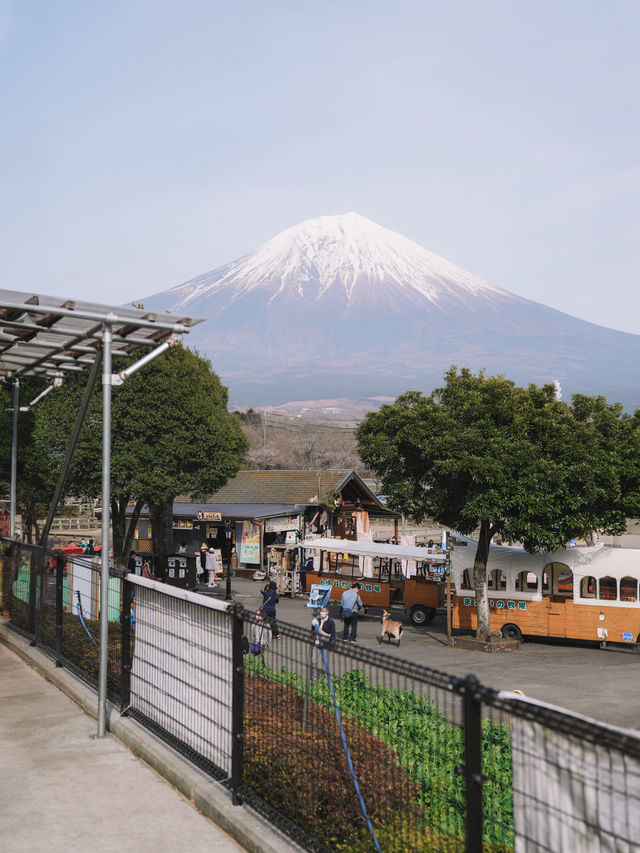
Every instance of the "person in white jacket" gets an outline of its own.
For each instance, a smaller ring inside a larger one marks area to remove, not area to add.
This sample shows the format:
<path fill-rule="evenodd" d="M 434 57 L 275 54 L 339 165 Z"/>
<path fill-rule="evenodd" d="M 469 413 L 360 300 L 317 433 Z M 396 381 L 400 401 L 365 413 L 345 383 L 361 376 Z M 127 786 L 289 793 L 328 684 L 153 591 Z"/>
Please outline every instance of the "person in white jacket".
<path fill-rule="evenodd" d="M 215 575 L 219 570 L 218 562 L 213 548 L 210 548 L 206 555 L 206 570 L 208 574 L 208 587 L 212 588 L 217 586 L 215 579 Z"/>

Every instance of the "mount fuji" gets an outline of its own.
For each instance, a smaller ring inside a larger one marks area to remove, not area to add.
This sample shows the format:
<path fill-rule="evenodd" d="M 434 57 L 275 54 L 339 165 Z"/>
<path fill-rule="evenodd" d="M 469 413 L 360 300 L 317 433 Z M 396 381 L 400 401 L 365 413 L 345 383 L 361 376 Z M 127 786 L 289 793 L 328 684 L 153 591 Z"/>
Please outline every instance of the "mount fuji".
<path fill-rule="evenodd" d="M 168 290 L 140 300 L 145 310 L 208 318 L 188 335 L 188 344 L 210 358 L 217 373 L 229 387 L 232 405 L 273 405 L 294 399 L 392 397 L 410 388 L 430 392 L 451 364 L 503 374 L 519 383 L 560 381 L 565 393 L 605 394 L 610 402 L 621 401 L 629 410 L 640 406 L 640 387 L 634 368 L 640 361 L 640 337 L 592 324 L 505 291 L 443 259 L 406 238 L 355 213 L 311 219 L 286 230 L 244 257 Z"/>

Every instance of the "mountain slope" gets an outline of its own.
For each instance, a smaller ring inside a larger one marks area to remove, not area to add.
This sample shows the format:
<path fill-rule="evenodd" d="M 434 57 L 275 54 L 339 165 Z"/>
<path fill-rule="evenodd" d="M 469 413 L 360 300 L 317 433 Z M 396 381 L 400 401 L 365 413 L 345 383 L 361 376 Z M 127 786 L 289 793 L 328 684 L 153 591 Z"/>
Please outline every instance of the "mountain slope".
<path fill-rule="evenodd" d="M 209 318 L 188 336 L 188 343 L 210 357 L 216 370 L 229 385 L 231 399 L 241 405 L 277 404 L 286 400 L 344 396 L 395 395 L 410 387 L 430 391 L 452 363 L 502 373 L 519 382 L 549 382 L 558 377 L 566 392 L 602 393 L 631 407 L 640 405 L 638 385 L 630 367 L 640 357 L 640 336 L 613 331 L 578 319 L 504 291 L 423 248 L 413 242 L 354 213 L 306 221 L 278 235 L 248 255 L 162 293 L 143 299 L 145 310 L 165 311 Z"/>

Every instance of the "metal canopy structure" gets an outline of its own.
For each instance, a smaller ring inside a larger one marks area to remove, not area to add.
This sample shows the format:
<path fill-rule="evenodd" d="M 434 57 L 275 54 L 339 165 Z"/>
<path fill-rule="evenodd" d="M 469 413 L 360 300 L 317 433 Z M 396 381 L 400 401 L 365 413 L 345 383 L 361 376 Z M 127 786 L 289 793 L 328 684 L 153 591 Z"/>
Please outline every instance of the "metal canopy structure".
<path fill-rule="evenodd" d="M 91 365 L 102 348 L 104 324 L 109 324 L 112 332 L 112 357 L 133 356 L 140 348 L 157 345 L 174 334 L 183 334 L 202 320 L 179 315 L 157 314 L 140 309 L 115 307 L 86 302 L 73 301 L 62 298 L 0 289 L 0 382 L 7 383 L 20 376 L 33 375 L 57 376 L 82 371 Z"/>
<path fill-rule="evenodd" d="M 15 538 L 18 415 L 21 410 L 19 393 L 21 376 L 41 376 L 53 379 L 50 387 L 24 407 L 28 410 L 46 393 L 59 386 L 64 377 L 91 368 L 85 391 L 50 508 L 41 543 L 45 544 L 49 529 L 71 460 L 98 373 L 102 363 L 103 431 L 102 456 L 102 531 L 100 601 L 100 647 L 98 697 L 98 737 L 106 735 L 109 550 L 108 546 L 110 529 L 111 405 L 112 386 L 122 384 L 130 375 L 161 354 L 171 345 L 179 343 L 192 326 L 203 321 L 185 316 L 144 312 L 143 308 L 123 308 L 23 292 L 0 290 L 0 383 L 12 386 L 11 536 Z M 150 347 L 154 348 L 120 373 L 112 374 L 112 358 L 131 357 Z M 31 571 L 32 583 L 35 583 L 35 572 Z"/>

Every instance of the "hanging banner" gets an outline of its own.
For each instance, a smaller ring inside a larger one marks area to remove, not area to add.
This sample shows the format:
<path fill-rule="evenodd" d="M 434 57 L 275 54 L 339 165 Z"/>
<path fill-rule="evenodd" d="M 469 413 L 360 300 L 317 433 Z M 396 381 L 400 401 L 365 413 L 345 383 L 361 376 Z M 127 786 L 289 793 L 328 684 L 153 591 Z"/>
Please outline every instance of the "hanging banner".
<path fill-rule="evenodd" d="M 243 522 L 240 552 L 240 562 L 244 563 L 261 564 L 261 558 L 260 544 L 261 537 L 261 529 L 259 525 L 255 525 L 248 522 Z"/>

